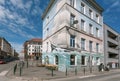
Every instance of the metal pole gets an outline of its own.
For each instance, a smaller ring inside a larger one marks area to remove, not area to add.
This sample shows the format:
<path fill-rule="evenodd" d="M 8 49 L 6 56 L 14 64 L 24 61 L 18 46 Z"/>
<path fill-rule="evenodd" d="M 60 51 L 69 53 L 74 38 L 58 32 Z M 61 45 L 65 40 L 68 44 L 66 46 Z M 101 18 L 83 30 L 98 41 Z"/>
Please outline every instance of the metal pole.
<path fill-rule="evenodd" d="M 85 77 L 85 68 L 83 69 L 84 75 Z"/>
<path fill-rule="evenodd" d="M 77 67 L 76 65 L 75 71 L 75 75 L 77 75 Z"/>
<path fill-rule="evenodd" d="M 52 78 L 53 76 L 53 68 L 51 69 L 52 73 Z"/>
<path fill-rule="evenodd" d="M 67 75 L 67 66 L 66 68 L 66 77 Z"/>
<path fill-rule="evenodd" d="M 14 75 L 15 75 L 17 67 L 17 63 L 14 67 Z"/>
<path fill-rule="evenodd" d="M 28 58 L 27 60 L 27 69 L 28 67 Z"/>
<path fill-rule="evenodd" d="M 20 69 L 20 75 L 21 77 L 22 70 L 21 66 Z"/>

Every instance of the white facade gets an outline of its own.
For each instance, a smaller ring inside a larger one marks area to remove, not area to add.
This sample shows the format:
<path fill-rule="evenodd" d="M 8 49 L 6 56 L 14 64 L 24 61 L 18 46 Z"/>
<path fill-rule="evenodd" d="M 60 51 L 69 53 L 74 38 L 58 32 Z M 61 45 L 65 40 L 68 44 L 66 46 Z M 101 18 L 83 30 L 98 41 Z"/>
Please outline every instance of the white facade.
<path fill-rule="evenodd" d="M 80 50 L 80 53 L 84 53 L 95 54 L 97 55 L 102 54 L 103 56 L 103 20 L 102 13 L 103 9 L 93 0 L 51 0 L 51 1 L 48 7 L 44 13 L 42 17 L 43 17 L 43 52 L 52 52 L 52 45 L 66 49 L 76 49 Z M 98 62 L 100 63 L 100 62 L 99 58 L 94 58 L 98 61 L 96 62 L 95 63 L 93 58 L 92 61 L 93 59 L 92 63 L 93 65 Z M 85 61 L 85 65 L 87 64 L 87 60 L 90 58 L 84 57 L 83 58 Z M 73 23 L 76 19 L 78 22 L 79 23 L 73 24 Z"/>
<path fill-rule="evenodd" d="M 28 53 L 27 51 L 28 55 L 31 55 L 35 53 L 42 53 L 42 45 L 32 44 L 28 44 L 28 51 L 27 49 Z"/>

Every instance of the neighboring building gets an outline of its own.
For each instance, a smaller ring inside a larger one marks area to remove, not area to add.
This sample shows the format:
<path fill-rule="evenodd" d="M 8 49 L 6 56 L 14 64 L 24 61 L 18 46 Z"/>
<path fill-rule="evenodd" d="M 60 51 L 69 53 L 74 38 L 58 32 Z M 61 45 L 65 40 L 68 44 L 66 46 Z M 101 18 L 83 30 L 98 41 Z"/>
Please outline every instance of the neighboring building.
<path fill-rule="evenodd" d="M 5 58 L 7 56 L 12 56 L 12 49 L 11 45 L 5 38 L 1 37 L 0 38 L 0 58 Z"/>
<path fill-rule="evenodd" d="M 29 40 L 24 43 L 24 47 L 25 59 L 39 57 L 37 58 L 41 57 L 42 53 L 42 39 L 36 38 Z"/>
<path fill-rule="evenodd" d="M 101 61 L 102 63 L 103 61 L 103 51 L 104 53 L 103 46 L 103 19 L 102 15 L 103 9 L 94 1 L 96 0 L 50 0 L 50 2 L 42 17 L 43 21 L 43 53 L 50 53 L 53 51 L 53 47 L 55 47 L 79 52 L 80 57 L 78 59 L 78 57 L 74 55 L 68 56 L 71 58 L 69 59 L 70 61 L 73 59 L 76 61 L 80 61 L 80 66 L 81 65 L 85 66 L 90 65 L 87 63 L 91 60 L 93 66 L 99 65 Z M 74 65 L 79 65 L 75 61 Z M 56 58 L 54 57 L 55 58 L 50 58 L 52 59 Z M 55 62 L 54 63 L 55 65 Z"/>
<path fill-rule="evenodd" d="M 104 49 L 105 51 L 104 56 L 105 60 L 104 58 L 105 64 L 105 65 L 109 64 L 110 66 L 110 68 L 118 68 L 120 63 L 120 37 L 118 36 L 120 36 L 118 32 L 114 31 L 111 27 L 105 24 L 104 25 Z"/>

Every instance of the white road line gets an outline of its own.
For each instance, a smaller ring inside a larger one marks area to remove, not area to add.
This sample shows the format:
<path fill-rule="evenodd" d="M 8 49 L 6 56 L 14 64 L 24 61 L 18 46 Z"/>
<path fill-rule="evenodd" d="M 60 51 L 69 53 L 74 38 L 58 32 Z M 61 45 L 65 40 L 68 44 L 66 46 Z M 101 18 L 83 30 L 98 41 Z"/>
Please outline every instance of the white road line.
<path fill-rule="evenodd" d="M 78 78 L 84 78 L 96 76 L 97 75 L 88 75 L 86 76 L 82 76 Z"/>
<path fill-rule="evenodd" d="M 2 71 L 0 74 L 0 76 L 5 76 L 6 75 L 8 71 Z"/>

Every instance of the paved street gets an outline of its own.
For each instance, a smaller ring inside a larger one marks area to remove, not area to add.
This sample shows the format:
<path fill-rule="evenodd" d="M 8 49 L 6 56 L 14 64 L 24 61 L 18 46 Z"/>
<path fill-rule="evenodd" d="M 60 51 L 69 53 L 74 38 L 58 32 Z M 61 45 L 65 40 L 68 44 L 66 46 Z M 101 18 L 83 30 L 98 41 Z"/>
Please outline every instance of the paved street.
<path fill-rule="evenodd" d="M 6 64 L 0 64 L 0 73 L 3 71 L 8 70 L 13 67 L 13 66 L 15 63 L 15 61 L 11 62 L 10 62 Z"/>
<path fill-rule="evenodd" d="M 21 77 L 19 75 L 19 68 L 18 71 L 15 76 L 14 74 L 13 76 L 13 67 L 12 69 L 13 65 L 17 62 L 12 62 L 7 64 L 1 65 L 0 66 L 0 81 L 120 81 L 120 70 L 118 69 L 114 70 L 110 70 L 110 72 L 95 72 L 91 74 L 88 72 L 87 74 L 87 71 L 85 76 L 84 77 L 83 73 L 78 73 L 78 74 L 76 77 L 74 73 L 69 72 L 69 75 L 67 76 L 65 76 L 65 73 L 56 71 L 55 70 L 54 75 L 52 78 L 51 74 L 51 71 L 46 69 L 47 68 L 41 67 L 29 66 L 27 69 L 25 66 Z M 9 72 L 9 73 L 6 72 L 10 71 Z M 45 79 L 42 79 L 43 78 Z"/>
<path fill-rule="evenodd" d="M 100 75 L 94 75 L 88 76 L 78 77 L 74 77 L 63 79 L 53 80 L 56 81 L 120 81 L 120 72 L 116 72 L 118 73 L 113 73 Z M 54 81 L 52 80 L 47 80 L 50 81 Z"/>

